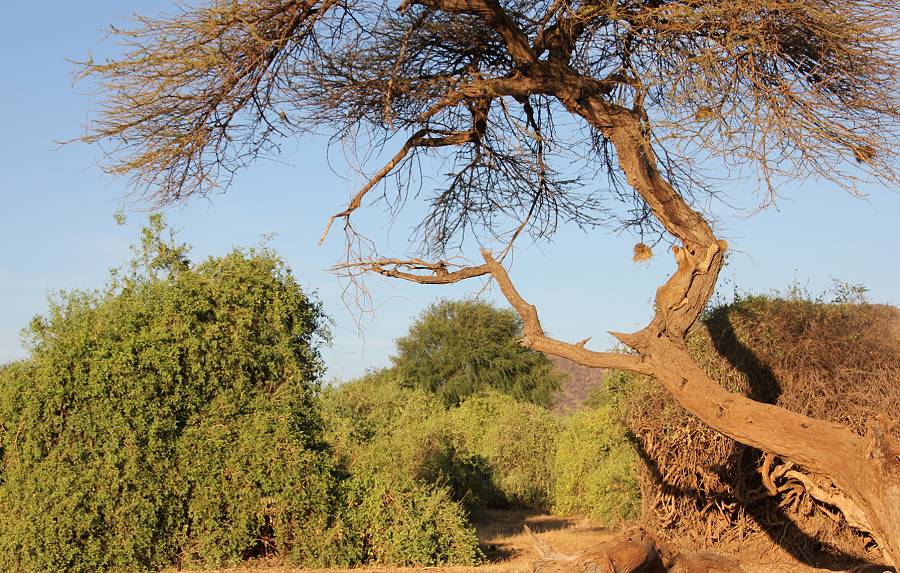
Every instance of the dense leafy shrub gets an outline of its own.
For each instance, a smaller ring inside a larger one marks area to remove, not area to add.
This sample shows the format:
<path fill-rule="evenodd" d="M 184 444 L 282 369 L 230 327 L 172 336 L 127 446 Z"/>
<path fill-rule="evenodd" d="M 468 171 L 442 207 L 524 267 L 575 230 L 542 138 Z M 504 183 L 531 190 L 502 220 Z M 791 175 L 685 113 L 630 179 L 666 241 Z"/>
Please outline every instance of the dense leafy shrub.
<path fill-rule="evenodd" d="M 401 388 L 395 372 L 385 369 L 326 392 L 326 410 L 329 414 L 329 440 L 356 471 L 377 472 L 432 485 L 444 486 L 470 510 L 509 504 L 545 505 L 549 503 L 558 421 L 548 410 L 536 405 L 520 402 L 507 395 L 492 393 L 470 396 L 457 407 L 446 409 L 429 391 Z"/>
<path fill-rule="evenodd" d="M 451 426 L 447 411 L 437 397 L 429 391 L 400 386 L 395 371 L 389 369 L 375 372 L 325 392 L 324 402 L 329 422 L 328 440 L 352 473 L 379 474 L 400 482 L 407 480 L 448 489 L 453 499 L 462 502 L 469 509 L 500 503 L 504 500 L 493 485 L 490 469 L 484 460 L 474 455 L 464 447 L 464 441 Z"/>
<path fill-rule="evenodd" d="M 471 397 L 449 412 L 450 424 L 459 448 L 468 453 L 470 458 L 483 459 L 489 471 L 493 489 L 505 503 L 545 506 L 549 504 L 553 481 L 553 461 L 556 456 L 556 445 L 559 423 L 549 411 L 537 405 L 519 402 L 508 396 L 494 393 Z"/>
<path fill-rule="evenodd" d="M 62 293 L 45 316 L 36 318 L 29 329 L 32 358 L 3 370 L 0 406 L 3 452 L 0 491 L 0 569 L 46 571 L 152 570 L 180 561 L 208 564 L 231 562 L 262 551 L 289 548 L 306 523 L 324 522 L 332 479 L 316 396 L 321 368 L 318 346 L 327 334 L 319 305 L 307 297 L 278 258 L 266 250 L 240 251 L 193 266 L 186 261 L 184 248 L 163 240 L 161 220 L 154 218 L 131 271 L 116 274 L 105 291 Z"/>
<path fill-rule="evenodd" d="M 412 387 L 425 388 L 437 394 L 448 406 L 457 404 L 470 395 L 492 389 L 512 396 L 520 400 L 548 406 L 559 386 L 561 376 L 554 372 L 552 364 L 544 355 L 524 348 L 518 343 L 523 334 L 521 320 L 512 310 L 501 310 L 486 302 L 474 300 L 454 301 L 446 300 L 435 303 L 426 310 L 411 327 L 407 336 L 397 340 L 397 356 L 392 358 L 395 370 L 403 383 Z"/>
<path fill-rule="evenodd" d="M 130 269 L 116 272 L 106 290 L 61 294 L 46 316 L 35 319 L 29 330 L 32 357 L 0 369 L 0 571 L 54 571 L 155 570 L 174 565 L 217 566 L 272 553 L 304 564 L 473 564 L 480 556 L 474 534 L 462 510 L 444 488 L 393 475 L 373 473 L 365 464 L 349 464 L 338 439 L 327 443 L 318 381 L 322 371 L 319 346 L 328 336 L 320 306 L 305 295 L 281 261 L 266 249 L 240 251 L 191 266 L 183 248 L 164 238 L 162 221 L 154 216 Z M 362 439 L 395 415 L 391 406 L 411 408 L 405 388 L 392 401 L 372 404 L 351 431 L 349 422 L 327 429 L 330 438 L 344 434 L 348 442 Z M 444 409 L 434 396 L 420 391 L 418 404 L 427 411 Z M 327 413 L 328 421 L 352 420 Z"/>
<path fill-rule="evenodd" d="M 557 420 L 544 408 L 561 379 L 545 356 L 525 350 L 517 343 L 522 334 L 521 320 L 511 311 L 501 311 L 481 301 L 441 301 L 431 306 L 411 328 L 407 336 L 397 341 L 398 352 L 392 368 L 380 370 L 326 392 L 325 400 L 329 421 L 329 442 L 353 471 L 377 472 L 423 484 L 445 487 L 469 510 L 510 503 L 546 505 L 550 498 Z"/>
<path fill-rule="evenodd" d="M 474 530 L 461 506 L 452 499 L 446 488 L 415 481 L 404 476 L 368 467 L 357 469 L 341 486 L 341 505 L 336 524 L 329 533 L 332 547 L 317 546 L 320 564 L 334 566 L 355 566 L 363 564 L 379 564 L 412 566 L 459 565 L 476 565 L 483 559 Z"/>
<path fill-rule="evenodd" d="M 458 459 L 443 427 L 445 408 L 432 392 L 402 387 L 391 370 L 380 370 L 335 388 L 328 388 L 323 395 L 328 438 L 340 466 L 348 477 L 341 485 L 341 507 L 336 524 L 330 534 L 334 541 L 321 553 L 320 563 L 324 565 L 352 566 L 367 563 L 404 565 L 473 564 L 482 559 L 474 533 L 458 500 L 472 501 L 461 493 L 471 487 L 476 489 L 487 481 L 467 475 L 465 459 Z"/>
<path fill-rule="evenodd" d="M 620 421 L 620 414 L 614 403 L 604 403 L 593 408 L 575 412 L 565 419 L 563 428 L 559 436 L 554 467 L 553 506 L 554 511 L 564 514 L 578 513 L 610 525 L 636 517 L 640 507 L 640 496 L 637 471 L 637 454 L 626 436 L 626 429 Z"/>
<path fill-rule="evenodd" d="M 397 373 L 391 369 L 381 369 L 336 387 L 327 388 L 322 394 L 325 410 L 329 418 L 329 428 L 335 429 L 344 426 L 348 438 L 357 443 L 366 442 L 378 436 L 390 434 L 420 420 L 426 420 L 441 415 L 445 408 L 438 398 L 430 392 L 401 385 Z"/>
<path fill-rule="evenodd" d="M 298 385 L 284 384 L 271 394 L 218 396 L 185 430 L 179 442 L 180 472 L 192 487 L 187 502 L 187 515 L 192 534 L 186 537 L 181 548 L 182 557 L 192 562 L 219 563 L 233 561 L 243 556 L 271 553 L 286 554 L 300 540 L 321 535 L 333 512 L 331 458 L 321 447 L 318 428 L 312 434 L 307 422 L 315 413 Z"/>

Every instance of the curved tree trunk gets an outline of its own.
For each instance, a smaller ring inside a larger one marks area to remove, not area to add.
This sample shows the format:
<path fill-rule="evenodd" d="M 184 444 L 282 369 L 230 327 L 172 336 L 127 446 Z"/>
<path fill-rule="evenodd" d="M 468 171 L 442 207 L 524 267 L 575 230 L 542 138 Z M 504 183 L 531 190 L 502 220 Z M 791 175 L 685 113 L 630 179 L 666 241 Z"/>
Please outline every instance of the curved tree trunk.
<path fill-rule="evenodd" d="M 813 476 L 798 475 L 812 497 L 837 507 L 850 524 L 871 534 L 882 548 L 886 560 L 893 565 L 900 564 L 900 450 L 886 426 L 873 425 L 869 437 L 862 437 L 843 426 L 814 419 L 730 393 L 707 376 L 688 354 L 683 341 L 688 329 L 695 323 L 714 290 L 727 244 L 717 239 L 704 216 L 693 210 L 659 171 L 649 134 L 652 130 L 638 99 L 633 110 L 610 101 L 608 84 L 580 75 L 564 62 L 536 59 L 525 50 L 516 59 L 519 68 L 514 75 L 487 81 L 478 81 L 456 88 L 454 98 L 528 97 L 536 93 L 556 97 L 568 111 L 583 118 L 613 144 L 624 176 L 666 230 L 682 244 L 672 248 L 679 268 L 656 292 L 656 314 L 648 327 L 634 334 L 614 334 L 638 354 L 595 352 L 584 348 L 584 342 L 571 344 L 545 336 L 536 309 L 519 295 L 502 265 L 487 251 L 482 252 L 486 264 L 448 273 L 438 264 L 389 259 L 360 263 L 363 269 L 420 283 L 445 284 L 490 273 L 524 322 L 524 344 L 535 350 L 565 357 L 586 366 L 620 368 L 654 376 L 684 408 L 713 428 L 739 442 L 803 467 Z M 426 275 L 399 271 L 403 267 L 431 271 Z M 427 0 L 429 4 L 447 6 L 440 0 Z M 471 6 L 467 3 L 452 5 L 457 8 Z"/>
<path fill-rule="evenodd" d="M 544 69 L 537 74 L 554 84 L 556 97 L 571 111 L 601 130 L 615 147 L 621 167 L 630 185 L 639 193 L 668 232 L 683 243 L 683 249 L 675 248 L 678 270 L 657 292 L 655 317 L 645 329 L 632 335 L 615 334 L 621 341 L 639 353 L 639 364 L 629 369 L 652 374 L 683 407 L 711 427 L 737 441 L 802 466 L 830 488 L 805 484 L 811 495 L 840 509 L 849 523 L 872 534 L 891 565 L 900 564 L 900 447 L 893 443 L 889 428 L 874 426 L 865 439 L 842 425 L 817 420 L 726 391 L 701 370 L 684 347 L 684 336 L 701 313 L 715 287 L 727 243 L 716 239 L 707 221 L 686 202 L 659 173 L 641 108 L 631 110 L 610 104 L 599 90 L 587 90 L 584 79 L 565 66 Z M 555 353 L 540 337 L 531 336 L 531 346 Z M 567 351 L 565 356 L 583 364 L 596 363 Z"/>
<path fill-rule="evenodd" d="M 712 428 L 743 444 L 771 453 L 797 464 L 814 474 L 831 480 L 839 492 L 829 492 L 824 500 L 811 490 L 813 496 L 840 509 L 850 524 L 871 534 L 894 566 L 900 553 L 900 464 L 881 428 L 874 427 L 871 435 L 863 439 L 842 425 L 813 419 L 772 405 L 757 402 L 726 390 L 708 376 L 693 360 L 684 346 L 666 336 L 657 337 L 647 331 L 634 335 L 619 335 L 621 340 L 639 352 L 652 367 L 655 377 L 682 406 Z"/>
<path fill-rule="evenodd" d="M 584 349 L 582 344 L 570 344 L 547 337 L 541 327 L 535 307 L 527 303 L 516 290 L 504 268 L 485 250 L 485 272 L 491 274 L 505 296 L 524 321 L 524 344 L 539 351 L 564 357 L 587 366 L 603 366 L 628 370 L 654 376 L 681 405 L 707 425 L 741 443 L 764 451 L 801 466 L 813 474 L 814 478 L 799 475 L 811 496 L 840 510 L 850 525 L 871 534 L 882 549 L 887 563 L 897 565 L 900 552 L 900 448 L 892 441 L 888 421 L 882 420 L 872 425 L 868 437 L 861 437 L 842 425 L 814 419 L 773 405 L 758 402 L 726 390 L 706 374 L 689 354 L 680 335 L 674 335 L 664 330 L 666 314 L 662 309 L 648 327 L 635 334 L 614 333 L 621 341 L 637 351 L 637 355 L 596 352 Z M 699 281 L 712 283 L 715 279 L 707 272 Z M 705 292 L 712 285 L 706 284 L 695 286 Z"/>

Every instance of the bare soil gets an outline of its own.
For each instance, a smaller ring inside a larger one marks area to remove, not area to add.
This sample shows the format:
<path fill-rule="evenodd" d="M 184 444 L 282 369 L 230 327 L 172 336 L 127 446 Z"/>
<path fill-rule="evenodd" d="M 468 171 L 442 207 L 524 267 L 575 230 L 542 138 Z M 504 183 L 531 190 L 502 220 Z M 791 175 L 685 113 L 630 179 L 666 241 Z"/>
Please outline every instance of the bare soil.
<path fill-rule="evenodd" d="M 355 569 L 306 569 L 289 566 L 268 560 L 251 561 L 237 568 L 218 570 L 208 570 L 203 573 L 411 573 L 417 571 L 426 571 L 432 573 L 530 573 L 532 562 L 539 557 L 524 529 L 525 523 L 540 537 L 561 553 L 578 554 L 615 536 L 620 530 L 603 527 L 585 519 L 560 517 L 540 512 L 521 510 L 489 510 L 475 523 L 480 541 L 489 563 L 476 567 L 422 567 L 418 568 L 370 567 Z M 743 543 L 738 547 L 712 547 L 710 551 L 736 559 L 748 573 L 881 573 L 885 568 L 876 567 L 845 569 L 837 567 L 818 569 L 797 562 L 790 554 L 774 545 L 767 538 L 761 537 L 753 542 Z"/>

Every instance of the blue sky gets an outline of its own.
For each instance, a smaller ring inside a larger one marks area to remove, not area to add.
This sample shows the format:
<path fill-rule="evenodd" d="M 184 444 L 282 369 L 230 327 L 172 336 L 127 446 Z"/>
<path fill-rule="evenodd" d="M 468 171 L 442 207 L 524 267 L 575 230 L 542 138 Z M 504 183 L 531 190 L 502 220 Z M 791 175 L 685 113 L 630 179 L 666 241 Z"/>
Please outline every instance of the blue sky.
<path fill-rule="evenodd" d="M 97 166 L 102 151 L 80 144 L 60 146 L 55 142 L 81 135 L 95 105 L 86 84 L 72 85 L 73 60 L 110 50 L 101 40 L 108 24 L 121 25 L 130 12 L 156 13 L 170 4 L 159 0 L 93 1 L 53 5 L 16 2 L 5 8 L 4 30 L 0 37 L 0 115 L 0 206 L 0 363 L 25 356 L 18 333 L 34 315 L 45 311 L 48 294 L 63 289 L 102 287 L 110 267 L 124 263 L 147 215 L 136 205 L 126 207 L 127 223 L 121 227 L 113 220 L 129 190 L 126 181 L 106 177 Z M 357 326 L 356 314 L 342 303 L 343 284 L 325 269 L 340 259 L 342 243 L 338 232 L 321 248 L 317 242 L 328 216 L 339 210 L 361 182 L 359 177 L 335 175 L 326 165 L 322 140 L 310 139 L 288 144 L 280 161 L 260 164 L 241 174 L 228 193 L 169 208 L 163 212 L 199 258 L 226 253 L 233 245 L 256 245 L 264 235 L 276 234 L 270 243 L 288 262 L 305 288 L 316 292 L 335 321 L 333 346 L 325 351 L 329 379 L 344 380 L 387 363 L 395 339 L 405 333 L 411 321 L 435 298 L 473 295 L 482 291 L 482 282 L 435 288 L 373 279 L 369 283 L 377 311 L 361 318 L 362 331 Z M 872 186 L 864 200 L 821 182 L 785 187 L 778 205 L 748 217 L 742 211 L 718 210 L 717 230 L 732 246 L 732 255 L 721 279 L 721 294 L 729 298 L 735 286 L 743 292 L 765 292 L 798 283 L 815 293 L 829 286 L 834 278 L 869 287 L 871 301 L 899 304 L 900 193 Z M 649 265 L 630 263 L 633 236 L 563 229 L 552 243 L 519 247 L 510 273 L 525 298 L 537 305 L 548 333 L 572 341 L 594 336 L 589 348 L 606 349 L 612 342 L 606 331 L 637 329 L 650 318 L 654 291 L 674 266 L 669 256 L 656 256 Z M 378 231 L 383 225 L 383 207 L 376 206 L 360 214 L 360 223 Z M 402 219 L 391 229 L 387 243 L 401 255 L 407 234 Z M 739 188 L 727 191 L 736 203 L 748 208 L 761 200 Z M 482 296 L 502 303 L 496 289 L 487 289 Z"/>

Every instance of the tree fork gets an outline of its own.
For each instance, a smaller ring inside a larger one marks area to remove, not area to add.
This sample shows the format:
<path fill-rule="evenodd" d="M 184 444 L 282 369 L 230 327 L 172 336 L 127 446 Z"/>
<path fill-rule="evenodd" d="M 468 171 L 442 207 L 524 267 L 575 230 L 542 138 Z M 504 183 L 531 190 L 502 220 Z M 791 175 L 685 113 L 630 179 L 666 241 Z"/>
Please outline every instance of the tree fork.
<path fill-rule="evenodd" d="M 554 66 L 557 77 L 553 83 L 569 87 L 556 93 L 563 105 L 598 129 L 612 142 L 628 183 L 638 192 L 667 231 L 682 241 L 694 257 L 708 249 L 712 256 L 704 267 L 680 265 L 673 278 L 658 290 L 656 315 L 648 327 L 634 335 L 614 334 L 624 343 L 638 352 L 640 368 L 624 368 L 646 373 L 647 366 L 676 401 L 710 427 L 743 444 L 769 452 L 832 480 L 851 502 L 837 506 L 849 521 L 865 527 L 882 549 L 890 565 L 900 564 L 900 452 L 889 448 L 885 439 L 879 446 L 873 438 L 868 441 L 841 425 L 817 420 L 728 392 L 705 374 L 688 354 L 682 339 L 699 316 L 713 292 L 723 261 L 724 242 L 718 241 L 703 216 L 692 209 L 659 172 L 640 110 L 631 110 L 605 102 L 597 91 L 585 93 L 586 81 L 567 66 Z M 538 324 L 536 310 L 519 296 L 504 272 L 499 283 L 508 301 L 517 309 L 525 322 Z M 534 349 L 560 355 L 560 349 L 533 335 L 524 342 Z M 600 352 L 586 357 L 567 351 L 566 356 L 584 365 L 595 366 L 605 358 Z M 671 295 L 675 288 L 683 288 L 674 301 Z M 680 286 L 672 281 L 683 272 Z M 495 279 L 499 276 L 486 257 Z"/>
<path fill-rule="evenodd" d="M 843 426 L 814 419 L 728 392 L 704 373 L 689 355 L 683 343 L 683 337 L 699 316 L 713 292 L 723 261 L 721 253 L 714 253 L 706 269 L 683 269 L 680 264 L 676 273 L 689 273 L 681 309 L 657 307 L 654 319 L 646 329 L 635 335 L 616 334 L 617 338 L 639 353 L 643 362 L 650 365 L 655 377 L 682 406 L 712 428 L 741 443 L 794 462 L 815 473 L 830 478 L 852 503 L 839 508 L 854 522 L 857 507 L 865 521 L 864 525 L 879 545 L 890 565 L 900 564 L 900 451 L 889 449 L 887 440 L 878 445 L 872 438 L 868 442 Z M 640 194 L 669 233 L 683 241 L 687 249 L 713 248 L 718 243 L 718 251 L 724 250 L 704 218 L 690 207 L 660 173 L 638 112 L 615 108 L 598 97 L 583 98 L 572 110 L 600 129 L 615 147 L 621 167 L 630 185 Z"/>
<path fill-rule="evenodd" d="M 740 443 L 778 456 L 832 481 L 846 497 L 816 498 L 840 509 L 850 524 L 871 534 L 882 549 L 886 560 L 892 565 L 897 563 L 900 527 L 900 452 L 892 442 L 886 420 L 874 427 L 866 438 L 857 435 L 843 425 L 814 419 L 777 406 L 758 402 L 726 390 L 703 371 L 689 354 L 681 338 L 659 329 L 657 318 L 645 329 L 634 334 L 612 333 L 621 341 L 636 351 L 637 355 L 596 352 L 547 337 L 543 332 L 536 309 L 518 293 L 504 267 L 494 260 L 489 251 L 484 250 L 485 268 L 497 283 L 506 299 L 522 318 L 525 332 L 524 344 L 532 349 L 565 357 L 585 366 L 623 369 L 654 376 L 679 404 L 707 425 Z M 715 284 L 713 277 L 704 277 L 702 282 Z M 696 287 L 705 291 L 712 288 L 710 284 Z"/>

